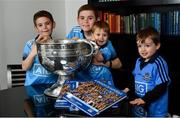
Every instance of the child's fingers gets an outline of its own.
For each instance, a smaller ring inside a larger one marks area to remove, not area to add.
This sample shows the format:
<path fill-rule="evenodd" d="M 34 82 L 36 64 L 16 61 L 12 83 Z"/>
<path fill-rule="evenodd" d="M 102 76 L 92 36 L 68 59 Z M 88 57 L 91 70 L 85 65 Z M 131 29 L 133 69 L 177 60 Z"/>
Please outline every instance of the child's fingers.
<path fill-rule="evenodd" d="M 36 41 L 36 42 L 41 43 L 42 43 L 46 42 L 50 39 L 52 38 L 48 35 L 39 35 L 39 36 Z"/>
<path fill-rule="evenodd" d="M 136 99 L 132 101 L 130 101 L 130 104 L 135 105 L 141 105 L 146 103 L 140 98 L 139 98 L 137 99 Z"/>
<path fill-rule="evenodd" d="M 137 104 L 136 100 L 132 100 L 134 101 L 130 101 L 130 104 L 134 105 Z"/>
<path fill-rule="evenodd" d="M 79 40 L 79 38 L 78 37 L 74 37 L 71 39 L 75 40 Z"/>

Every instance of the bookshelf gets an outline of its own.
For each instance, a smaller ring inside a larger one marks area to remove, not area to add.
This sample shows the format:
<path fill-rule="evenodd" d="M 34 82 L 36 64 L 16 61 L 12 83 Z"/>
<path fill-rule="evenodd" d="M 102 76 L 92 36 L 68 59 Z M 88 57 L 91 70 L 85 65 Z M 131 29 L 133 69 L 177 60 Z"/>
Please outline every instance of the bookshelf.
<path fill-rule="evenodd" d="M 118 56 L 121 60 L 123 64 L 123 68 L 119 70 L 112 70 L 113 76 L 114 76 L 114 80 L 118 87 L 120 88 L 126 85 L 127 80 L 126 80 L 134 67 L 135 61 L 138 56 L 136 45 L 135 38 L 136 33 L 142 28 L 150 25 L 156 28 L 160 32 L 161 36 L 161 46 L 160 51 L 162 55 L 166 60 L 168 64 L 169 68 L 170 78 L 171 76 L 172 83 L 170 87 L 170 112 L 180 113 L 180 110 L 176 110 L 172 109 L 180 106 L 179 102 L 177 102 L 179 98 L 175 95 L 174 91 L 180 89 L 180 58 L 177 53 L 180 48 L 180 0 L 88 0 L 88 4 L 90 4 L 97 8 L 100 20 L 103 20 L 108 22 L 110 26 L 111 30 L 111 34 L 110 39 L 117 52 Z"/>

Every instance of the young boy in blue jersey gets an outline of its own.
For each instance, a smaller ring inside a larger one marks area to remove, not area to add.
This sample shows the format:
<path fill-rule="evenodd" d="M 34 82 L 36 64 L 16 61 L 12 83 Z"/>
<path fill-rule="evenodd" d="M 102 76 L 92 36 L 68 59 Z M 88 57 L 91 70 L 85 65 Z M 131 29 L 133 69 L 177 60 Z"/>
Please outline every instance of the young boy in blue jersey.
<path fill-rule="evenodd" d="M 135 67 L 133 71 L 133 73 L 135 81 L 135 93 L 136 97 L 134 100 L 130 101 L 130 104 L 135 105 L 135 115 L 139 116 L 158 117 L 167 117 L 168 115 L 168 87 L 170 83 L 170 78 L 168 74 L 168 66 L 166 62 L 160 55 L 158 51 L 161 45 L 160 42 L 160 36 L 157 30 L 151 27 L 150 27 L 143 29 L 137 33 L 136 40 L 138 51 L 140 56 L 141 57 L 137 59 Z M 129 88 L 125 88 L 124 91 L 127 92 L 129 91 Z"/>
<path fill-rule="evenodd" d="M 99 47 L 99 51 L 93 56 L 92 63 L 87 70 L 90 77 L 91 75 L 92 79 L 98 80 L 107 84 L 111 86 L 114 86 L 113 79 L 110 68 L 116 69 L 121 67 L 122 65 L 121 61 L 120 60 L 117 56 L 116 52 L 110 40 L 108 40 L 110 33 L 110 29 L 108 23 L 107 23 L 103 21 L 96 21 L 92 29 L 93 39 Z"/>
<path fill-rule="evenodd" d="M 91 40 L 92 38 L 92 28 L 97 19 L 97 13 L 96 9 L 92 6 L 88 4 L 84 4 L 86 5 L 83 5 L 78 9 L 77 20 L 79 26 L 76 26 L 72 28 L 72 29 L 66 37 L 68 39 L 86 39 Z M 81 80 L 79 81 L 86 79 L 86 80 L 90 80 L 91 79 L 83 69 L 82 71 L 75 73 L 75 77 L 78 81 Z M 85 64 L 86 68 L 88 65 L 86 66 Z"/>
<path fill-rule="evenodd" d="M 35 43 L 35 39 L 38 42 L 43 42 L 49 40 L 53 31 L 53 30 L 55 27 L 55 22 L 52 16 L 48 11 L 42 10 L 34 14 L 33 20 L 35 29 L 37 31 L 38 35 L 38 36 L 28 41 L 27 42 L 24 47 L 23 56 L 22 66 L 23 70 L 26 70 L 26 73 L 25 86 L 36 84 L 42 84 L 42 83 L 46 84 L 51 83 L 55 83 L 57 80 L 58 76 L 48 71 L 40 64 L 37 54 L 37 48 Z"/>
<path fill-rule="evenodd" d="M 86 5 L 83 5 L 78 9 L 77 20 L 79 26 L 77 26 L 73 27 L 69 34 L 67 34 L 66 38 L 70 39 L 74 38 L 85 39 L 92 39 L 92 28 L 97 19 L 97 12 L 95 8 L 88 4 L 84 4 Z"/>

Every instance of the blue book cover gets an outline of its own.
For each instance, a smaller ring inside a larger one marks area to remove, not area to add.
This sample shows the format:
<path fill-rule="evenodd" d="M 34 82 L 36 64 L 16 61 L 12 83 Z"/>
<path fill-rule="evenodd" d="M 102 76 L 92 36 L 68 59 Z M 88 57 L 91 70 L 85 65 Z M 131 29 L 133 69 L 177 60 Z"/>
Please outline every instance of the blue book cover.
<path fill-rule="evenodd" d="M 61 108 L 67 108 L 71 107 L 71 103 L 70 103 L 64 99 L 63 100 L 63 95 L 67 92 L 69 92 L 76 88 L 78 85 L 78 81 L 74 81 L 66 80 L 66 81 L 62 89 L 61 88 L 61 93 L 60 94 L 56 100 L 55 105 L 54 103 L 54 107 L 58 109 Z"/>
<path fill-rule="evenodd" d="M 79 109 L 91 116 L 93 116 L 97 115 L 103 111 L 111 107 L 122 100 L 128 96 L 122 91 L 115 88 L 113 88 L 99 81 L 95 81 L 97 80 L 93 81 L 79 82 L 79 84 L 77 88 L 71 91 L 64 94 L 63 98 L 67 101 L 75 106 Z"/>

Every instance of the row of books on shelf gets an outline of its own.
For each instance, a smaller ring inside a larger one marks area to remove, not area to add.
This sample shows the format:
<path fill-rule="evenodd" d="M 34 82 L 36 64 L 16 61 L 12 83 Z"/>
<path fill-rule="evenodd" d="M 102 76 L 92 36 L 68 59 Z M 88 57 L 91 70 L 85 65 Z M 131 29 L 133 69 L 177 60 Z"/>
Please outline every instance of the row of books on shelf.
<path fill-rule="evenodd" d="M 151 26 L 157 29 L 161 34 L 174 35 L 180 35 L 180 11 L 171 11 L 164 13 L 157 12 L 147 13 L 142 13 L 126 15 L 126 16 L 108 12 L 99 11 L 99 20 L 102 20 L 108 22 L 110 27 L 110 32 L 113 33 L 131 34 L 135 34 L 141 29 L 145 27 Z"/>

